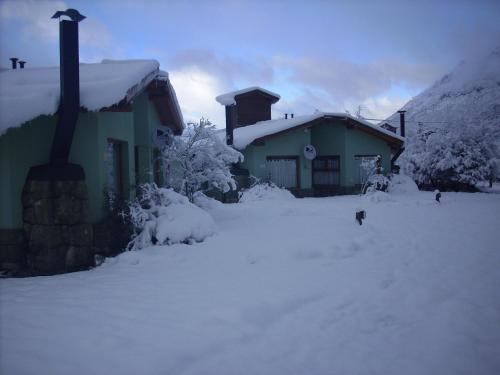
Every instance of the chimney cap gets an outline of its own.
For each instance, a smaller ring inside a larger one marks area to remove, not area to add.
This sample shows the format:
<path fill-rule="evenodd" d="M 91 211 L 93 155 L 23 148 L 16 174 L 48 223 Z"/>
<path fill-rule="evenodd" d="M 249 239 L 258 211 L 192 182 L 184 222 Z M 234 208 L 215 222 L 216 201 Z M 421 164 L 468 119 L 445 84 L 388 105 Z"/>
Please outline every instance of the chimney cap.
<path fill-rule="evenodd" d="M 69 17 L 72 21 L 76 22 L 80 22 L 86 18 L 84 15 L 80 14 L 78 10 L 71 8 L 70 8 L 65 11 L 58 11 L 50 18 L 54 19 L 62 17 L 60 16 L 65 16 Z"/>
<path fill-rule="evenodd" d="M 404 113 L 407 111 L 405 110 L 398 110 L 398 113 Z"/>

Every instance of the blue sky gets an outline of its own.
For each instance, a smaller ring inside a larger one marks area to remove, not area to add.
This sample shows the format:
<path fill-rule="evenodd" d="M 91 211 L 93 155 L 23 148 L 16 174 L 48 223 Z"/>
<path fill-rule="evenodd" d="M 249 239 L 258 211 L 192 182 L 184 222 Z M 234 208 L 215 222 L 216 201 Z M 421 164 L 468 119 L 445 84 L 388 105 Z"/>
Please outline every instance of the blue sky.
<path fill-rule="evenodd" d="M 327 111 L 354 111 L 360 104 L 365 117 L 386 117 L 463 60 L 474 55 L 486 53 L 500 44 L 500 1 L 304 1 L 164 1 L 146 0 L 140 1 L 86 0 L 45 1 L 1 0 L 0 5 L 0 65 L 7 67 L 9 57 L 15 56 L 28 61 L 28 67 L 58 65 L 58 35 L 57 22 L 49 17 L 57 10 L 76 8 L 88 18 L 80 24 L 80 56 L 82 62 L 96 62 L 104 58 L 126 59 L 141 58 L 156 58 L 169 73 L 186 119 L 194 119 L 204 116 L 223 126 L 224 110 L 214 99 L 215 95 L 249 86 L 259 85 L 279 93 L 283 99 L 275 105 L 274 116 L 279 117 L 285 112 L 307 114 L 317 109 Z"/>

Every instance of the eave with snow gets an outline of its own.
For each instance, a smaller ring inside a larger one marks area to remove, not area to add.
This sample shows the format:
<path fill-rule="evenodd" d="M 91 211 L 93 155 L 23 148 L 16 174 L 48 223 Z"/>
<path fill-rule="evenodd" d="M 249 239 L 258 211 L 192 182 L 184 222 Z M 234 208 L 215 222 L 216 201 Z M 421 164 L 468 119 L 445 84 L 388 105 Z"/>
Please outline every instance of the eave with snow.
<path fill-rule="evenodd" d="M 233 144 L 236 149 L 242 150 L 251 144 L 258 144 L 274 137 L 278 137 L 284 134 L 300 129 L 309 129 L 318 124 L 339 121 L 344 122 L 346 127 L 350 129 L 357 129 L 384 140 L 394 148 L 399 148 L 403 146 L 404 142 L 404 138 L 396 134 L 391 131 L 370 123 L 370 122 L 342 113 L 318 112 L 312 115 L 298 116 L 293 118 L 261 121 L 249 126 L 234 128 L 234 142 Z"/>
<path fill-rule="evenodd" d="M 153 60 L 104 60 L 100 63 L 80 64 L 80 112 L 116 111 L 131 111 L 131 106 L 135 98 L 143 92 L 147 92 L 154 103 L 162 125 L 170 127 L 176 134 L 182 133 L 184 122 L 175 92 L 169 80 L 167 73 L 160 70 L 158 61 Z M 59 107 L 60 93 L 60 74 L 59 67 L 11 69 L 0 71 L 0 135 L 4 134 L 8 129 L 18 127 L 42 115 L 56 115 Z"/>

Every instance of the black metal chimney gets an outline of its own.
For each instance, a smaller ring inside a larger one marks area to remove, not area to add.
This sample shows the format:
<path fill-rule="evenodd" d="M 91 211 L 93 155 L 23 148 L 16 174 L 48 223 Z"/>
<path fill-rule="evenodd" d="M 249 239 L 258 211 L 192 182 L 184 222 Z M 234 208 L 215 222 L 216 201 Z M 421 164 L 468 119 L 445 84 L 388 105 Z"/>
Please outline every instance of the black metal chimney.
<path fill-rule="evenodd" d="M 68 162 L 71 145 L 77 121 L 80 104 L 79 71 L 79 54 L 78 31 L 78 22 L 85 18 L 72 8 L 64 12 L 56 12 L 52 18 L 58 18 L 61 16 L 68 16 L 72 20 L 60 20 L 59 24 L 60 40 L 60 103 L 58 121 L 52 145 L 51 158 L 50 160 L 51 164 L 64 164 Z"/>
<path fill-rule="evenodd" d="M 17 64 L 18 58 L 10 58 L 12 65 L 12 69 L 16 69 L 17 68 Z"/>
<path fill-rule="evenodd" d="M 401 110 L 397 112 L 400 114 L 400 133 L 402 137 L 405 137 L 405 112 L 407 111 Z"/>
<path fill-rule="evenodd" d="M 237 109 L 236 105 L 232 105 L 230 106 L 226 106 L 225 108 L 226 120 L 226 144 L 229 145 L 233 145 L 234 137 L 233 139 L 233 134 L 237 119 Z"/>
<path fill-rule="evenodd" d="M 288 113 L 285 113 L 285 119 L 288 119 Z"/>
<path fill-rule="evenodd" d="M 24 69 L 24 67 L 26 63 L 26 61 L 19 61 L 18 64 L 19 62 L 20 69 Z"/>
<path fill-rule="evenodd" d="M 293 119 L 294 118 L 294 114 L 292 112 L 291 114 L 291 118 Z"/>

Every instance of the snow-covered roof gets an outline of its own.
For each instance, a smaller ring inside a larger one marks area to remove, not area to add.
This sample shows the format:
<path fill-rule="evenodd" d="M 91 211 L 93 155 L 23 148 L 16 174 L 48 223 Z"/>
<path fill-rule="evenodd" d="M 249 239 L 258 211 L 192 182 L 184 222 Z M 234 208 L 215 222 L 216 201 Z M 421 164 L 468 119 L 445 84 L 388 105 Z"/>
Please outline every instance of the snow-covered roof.
<path fill-rule="evenodd" d="M 262 88 L 257 86 L 253 86 L 241 90 L 235 91 L 220 95 L 216 97 L 216 101 L 225 106 L 236 105 L 235 97 L 239 95 L 254 91 L 260 91 L 264 93 L 274 97 L 278 100 L 280 99 L 280 95 L 268 90 Z"/>
<path fill-rule="evenodd" d="M 356 118 L 344 113 L 317 112 L 311 115 L 297 116 L 293 118 L 262 121 L 256 123 L 252 125 L 236 128 L 233 132 L 233 144 L 235 148 L 241 150 L 245 148 L 254 141 L 260 138 L 264 137 L 300 126 L 320 118 L 327 118 L 332 117 L 346 119 L 350 119 L 385 135 L 400 141 L 404 142 L 404 138 L 390 131 L 380 127 L 362 119 Z"/>
<path fill-rule="evenodd" d="M 30 68 L 0 71 L 0 135 L 7 131 L 7 129 L 20 126 L 24 123 L 41 115 L 53 115 L 57 110 L 59 105 L 60 91 L 60 76 L 59 67 L 49 67 L 47 68 Z M 168 80 L 166 73 L 159 70 L 159 63 L 155 60 L 104 60 L 100 63 L 80 64 L 80 105 L 91 111 L 96 111 L 116 104 L 124 99 L 128 101 L 138 94 L 154 79 Z M 177 107 L 181 113 L 177 103 Z"/>
<path fill-rule="evenodd" d="M 167 72 L 160 70 L 158 75 L 156 78 L 157 80 L 164 81 L 166 82 L 176 110 L 180 118 L 183 128 L 185 124 L 181 109 L 178 101 L 176 93 L 169 79 L 169 76 Z"/>

